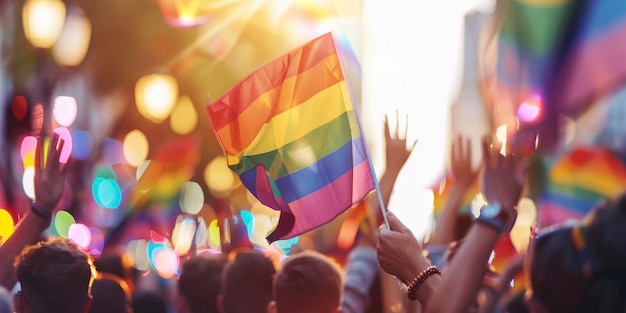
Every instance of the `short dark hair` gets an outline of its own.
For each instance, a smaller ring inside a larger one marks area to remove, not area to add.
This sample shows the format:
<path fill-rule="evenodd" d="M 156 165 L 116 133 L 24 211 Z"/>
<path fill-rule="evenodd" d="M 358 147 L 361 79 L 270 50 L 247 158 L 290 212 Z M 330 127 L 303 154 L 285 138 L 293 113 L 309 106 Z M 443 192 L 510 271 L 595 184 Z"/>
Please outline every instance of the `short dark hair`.
<path fill-rule="evenodd" d="M 178 287 L 179 292 L 187 301 L 192 312 L 195 313 L 209 313 L 218 312 L 216 299 L 221 287 L 221 279 L 222 271 L 226 262 L 226 256 L 219 254 L 204 253 L 193 257 L 183 262 L 181 269 L 181 275 L 179 276 Z"/>
<path fill-rule="evenodd" d="M 29 307 L 29 311 L 62 312 L 66 313 L 75 312 L 81 312 L 90 297 L 91 287 L 95 275 L 95 271 L 90 255 L 80 250 L 77 246 L 66 239 L 58 238 L 52 238 L 50 240 L 26 247 L 16 259 L 14 263 L 18 280 L 21 284 L 22 295 Z"/>
<path fill-rule="evenodd" d="M 330 312 L 338 308 L 341 301 L 343 285 L 342 276 L 337 265 L 329 259 L 321 254 L 309 251 L 306 251 L 287 258 L 277 273 L 274 280 L 274 297 L 278 313 L 289 313 L 293 312 L 312 313 Z"/>
<path fill-rule="evenodd" d="M 229 262 L 224 270 L 222 282 L 222 289 L 223 308 L 225 313 L 263 313 L 267 312 L 267 305 L 272 299 L 272 288 L 273 278 L 276 271 L 272 262 L 262 253 L 253 249 L 246 249 L 229 254 Z M 245 297 L 245 301 L 241 300 Z"/>

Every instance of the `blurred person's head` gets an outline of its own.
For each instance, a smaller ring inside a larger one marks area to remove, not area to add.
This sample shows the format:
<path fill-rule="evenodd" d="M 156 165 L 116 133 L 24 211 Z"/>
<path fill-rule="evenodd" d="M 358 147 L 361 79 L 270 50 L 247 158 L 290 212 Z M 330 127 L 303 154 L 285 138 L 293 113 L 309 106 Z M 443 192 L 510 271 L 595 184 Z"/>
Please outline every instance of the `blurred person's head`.
<path fill-rule="evenodd" d="M 9 291 L 7 291 L 4 287 L 0 286 L 0 313 L 13 313 L 14 311 L 13 300 L 11 296 Z"/>
<path fill-rule="evenodd" d="M 217 313 L 217 297 L 220 291 L 222 271 L 226 262 L 226 256 L 222 254 L 203 253 L 192 257 L 184 262 L 181 267 L 181 272 L 178 282 L 179 300 L 177 305 L 179 312 L 200 313 Z"/>
<path fill-rule="evenodd" d="M 268 313 L 319 313 L 342 312 L 340 307 L 343 285 L 342 276 L 337 265 L 321 254 L 306 251 L 290 257 L 284 261 L 274 279 L 274 300 L 268 305 Z"/>
<path fill-rule="evenodd" d="M 16 259 L 14 265 L 16 270 L 17 278 L 21 285 L 21 289 L 16 298 L 17 312 L 38 313 L 42 312 L 51 313 L 82 313 L 87 312 L 91 303 L 91 285 L 93 281 L 95 272 L 90 256 L 81 250 L 74 244 L 65 239 L 54 238 L 25 248 Z"/>
<path fill-rule="evenodd" d="M 220 299 L 220 308 L 223 313 L 266 313 L 268 304 L 272 299 L 272 288 L 273 278 L 276 271 L 272 262 L 262 253 L 253 249 L 246 249 L 229 254 L 229 262 L 224 270 L 222 278 L 222 285 Z M 242 302 L 242 296 L 246 298 Z"/>
<path fill-rule="evenodd" d="M 99 257 L 94 259 L 94 264 L 96 269 L 98 273 L 109 273 L 115 275 L 120 278 L 124 280 L 129 289 L 131 293 L 134 291 L 134 286 L 138 275 L 138 271 L 133 267 L 128 259 L 125 254 L 108 253 L 102 255 Z"/>
<path fill-rule="evenodd" d="M 117 276 L 109 273 L 98 273 L 97 277 L 94 281 L 92 288 L 92 302 L 88 313 L 124 313 L 131 312 L 130 307 L 130 290 L 126 282 Z"/>
<path fill-rule="evenodd" d="M 132 299 L 132 305 L 133 313 L 168 313 L 168 308 L 167 303 L 164 298 L 160 295 L 154 292 L 148 291 L 145 291 L 133 294 Z"/>
<path fill-rule="evenodd" d="M 622 312 L 626 299 L 626 195 L 605 203 L 590 213 L 576 226 L 563 228 L 538 236 L 531 247 L 530 270 L 530 281 L 532 289 L 527 300 L 531 312 Z"/>

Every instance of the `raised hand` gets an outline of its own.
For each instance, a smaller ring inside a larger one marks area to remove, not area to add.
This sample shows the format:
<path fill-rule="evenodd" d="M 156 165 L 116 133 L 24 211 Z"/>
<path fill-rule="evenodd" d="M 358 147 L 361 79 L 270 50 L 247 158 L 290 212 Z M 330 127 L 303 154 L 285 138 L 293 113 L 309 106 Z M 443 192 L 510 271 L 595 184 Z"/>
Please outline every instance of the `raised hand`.
<path fill-rule="evenodd" d="M 514 210 L 519 200 L 523 185 L 527 168 L 527 162 L 521 160 L 519 156 L 512 155 L 504 156 L 497 152 L 500 150 L 495 148 L 491 149 L 486 141 L 483 141 L 483 152 L 485 163 L 482 174 L 482 180 L 483 184 L 482 189 L 483 194 L 488 202 L 499 202 L 503 209 Z"/>
<path fill-rule="evenodd" d="M 62 165 L 59 158 L 64 145 L 64 140 L 60 138 L 58 134 L 54 134 L 52 138 L 46 138 L 38 137 L 35 159 L 35 174 L 34 178 L 35 202 L 39 210 L 43 210 L 51 214 L 62 197 L 65 183 L 65 176 L 67 168 L 67 164 Z"/>
<path fill-rule="evenodd" d="M 461 136 L 457 136 L 452 144 L 451 159 L 451 167 L 454 178 L 454 183 L 464 187 L 470 186 L 478 174 L 478 169 L 474 169 L 472 166 L 471 142 L 469 138 L 464 138 Z"/>
<path fill-rule="evenodd" d="M 407 161 L 417 142 L 417 140 L 413 142 L 408 149 L 407 146 L 406 134 L 408 129 L 408 114 L 406 118 L 405 138 L 400 138 L 399 133 L 399 122 L 398 113 L 396 110 L 396 127 L 392 136 L 389 126 L 388 115 L 385 116 L 384 129 L 386 148 L 386 163 L 387 169 L 395 169 L 399 171 Z"/>

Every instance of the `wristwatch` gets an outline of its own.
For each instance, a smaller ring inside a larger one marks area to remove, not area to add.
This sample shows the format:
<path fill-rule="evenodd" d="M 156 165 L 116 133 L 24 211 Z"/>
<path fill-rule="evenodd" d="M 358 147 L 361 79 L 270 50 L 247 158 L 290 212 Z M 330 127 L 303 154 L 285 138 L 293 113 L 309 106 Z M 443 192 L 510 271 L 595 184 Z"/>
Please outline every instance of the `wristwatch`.
<path fill-rule="evenodd" d="M 477 221 L 494 228 L 498 231 L 502 233 L 509 232 L 513 226 L 515 219 L 515 213 L 504 210 L 500 204 L 496 202 L 493 202 L 482 207 Z"/>

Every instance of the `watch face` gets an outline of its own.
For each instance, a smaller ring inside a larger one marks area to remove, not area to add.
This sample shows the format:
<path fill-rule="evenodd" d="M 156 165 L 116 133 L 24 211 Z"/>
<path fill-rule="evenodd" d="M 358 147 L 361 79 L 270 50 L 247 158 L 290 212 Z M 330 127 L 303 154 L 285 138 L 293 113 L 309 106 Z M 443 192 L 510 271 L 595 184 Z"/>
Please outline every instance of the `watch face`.
<path fill-rule="evenodd" d="M 491 217 L 489 218 L 496 217 L 500 212 L 500 206 L 496 204 L 491 204 L 484 206 L 481 211 L 481 214 L 485 216 L 486 217 Z"/>

